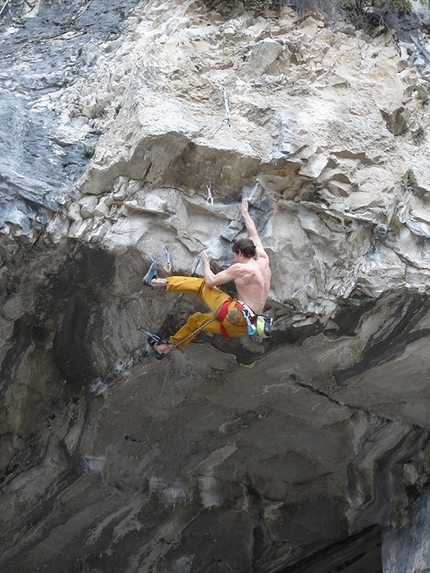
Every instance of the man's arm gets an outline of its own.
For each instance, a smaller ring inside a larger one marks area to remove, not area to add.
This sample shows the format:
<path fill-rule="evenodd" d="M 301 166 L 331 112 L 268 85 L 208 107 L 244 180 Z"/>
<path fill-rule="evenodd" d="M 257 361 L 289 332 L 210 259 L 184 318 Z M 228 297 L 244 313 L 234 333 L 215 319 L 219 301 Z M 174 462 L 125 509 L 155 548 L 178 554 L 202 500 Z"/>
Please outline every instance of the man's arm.
<path fill-rule="evenodd" d="M 240 270 L 240 265 L 235 264 L 231 266 L 227 269 L 215 274 L 211 271 L 210 264 L 212 258 L 206 251 L 202 251 L 201 255 L 203 266 L 203 273 L 205 282 L 208 287 L 212 287 L 222 285 L 234 280 L 238 277 Z"/>
<path fill-rule="evenodd" d="M 256 226 L 248 211 L 248 201 L 245 197 L 239 205 L 239 208 L 247 230 L 256 247 L 257 257 L 262 257 L 269 258 L 265 251 L 263 245 L 259 236 L 257 230 Z"/>

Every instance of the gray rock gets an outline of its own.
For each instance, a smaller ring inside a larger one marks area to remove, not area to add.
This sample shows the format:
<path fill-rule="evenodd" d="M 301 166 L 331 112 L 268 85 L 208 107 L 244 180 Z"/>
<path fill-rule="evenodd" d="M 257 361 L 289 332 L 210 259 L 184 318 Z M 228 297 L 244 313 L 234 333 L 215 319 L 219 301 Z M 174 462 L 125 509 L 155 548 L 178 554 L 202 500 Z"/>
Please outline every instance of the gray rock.
<path fill-rule="evenodd" d="M 270 15 L 254 18 L 239 5 L 230 21 L 194 0 L 117 1 L 113 2 L 11 3 L 2 17 L 1 140 L 3 162 L 0 177 L 0 393 L 3 405 L 0 426 L 1 514 L 0 571 L 81 571 L 110 573 L 152 571 L 285 571 L 372 570 L 399 573 L 419 567 L 426 550 L 428 463 L 429 215 L 430 175 L 425 131 L 419 143 L 414 136 L 428 121 L 422 81 L 390 35 L 347 34 L 327 26 L 315 12 L 302 19 L 284 6 L 279 20 Z M 141 329 L 167 337 L 195 311 L 205 311 L 197 300 L 145 288 L 141 281 L 153 259 L 160 261 L 159 274 L 201 274 L 200 251 L 209 249 L 219 270 L 231 264 L 231 243 L 246 233 L 236 205 L 244 195 L 250 201 L 250 211 L 271 261 L 272 281 L 266 310 L 273 319 L 273 336 L 259 344 L 247 336 L 227 340 L 205 332 L 170 361 L 156 361 Z M 172 269 L 164 264 L 168 245 Z"/>

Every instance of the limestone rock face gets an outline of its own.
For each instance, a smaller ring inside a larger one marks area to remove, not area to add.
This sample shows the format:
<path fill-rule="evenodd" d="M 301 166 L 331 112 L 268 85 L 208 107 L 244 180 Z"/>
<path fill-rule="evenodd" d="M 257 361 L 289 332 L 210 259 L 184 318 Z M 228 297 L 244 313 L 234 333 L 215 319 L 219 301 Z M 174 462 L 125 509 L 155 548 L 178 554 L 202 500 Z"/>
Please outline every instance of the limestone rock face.
<path fill-rule="evenodd" d="M 2 145 L 0 236 L 0 392 L 3 412 L 0 424 L 1 516 L 0 571 L 79 571 L 91 573 L 320 571 L 423 572 L 421 554 L 428 520 L 429 426 L 429 278 L 430 198 L 428 85 L 408 63 L 404 48 L 391 33 L 370 37 L 339 22 L 331 27 L 314 11 L 302 19 L 289 7 L 256 18 L 239 4 L 230 19 L 193 0 L 89 2 L 68 1 L 60 9 L 48 2 L 17 3 L 4 14 L 1 118 L 6 129 Z M 247 336 L 228 340 L 206 333 L 162 362 L 156 361 L 141 329 L 167 337 L 203 306 L 197 299 L 148 289 L 140 281 L 155 258 L 161 275 L 201 275 L 200 253 L 205 248 L 223 269 L 231 263 L 231 243 L 246 233 L 236 204 L 245 196 L 271 262 L 272 282 L 266 309 L 273 319 L 273 336 L 259 344 Z"/>

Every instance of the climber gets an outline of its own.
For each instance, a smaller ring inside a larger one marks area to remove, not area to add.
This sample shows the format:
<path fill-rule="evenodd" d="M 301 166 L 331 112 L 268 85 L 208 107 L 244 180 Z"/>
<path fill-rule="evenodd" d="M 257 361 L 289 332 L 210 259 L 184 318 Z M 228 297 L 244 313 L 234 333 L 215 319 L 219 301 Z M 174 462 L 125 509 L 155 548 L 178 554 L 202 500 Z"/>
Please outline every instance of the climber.
<path fill-rule="evenodd" d="M 204 278 L 174 276 L 160 279 L 152 265 L 142 282 L 151 289 L 155 287 L 164 288 L 168 292 L 195 294 L 201 298 L 212 312 L 205 314 L 198 312 L 192 315 L 183 327 L 167 341 L 162 340 L 155 336 L 149 338 L 148 343 L 154 348 L 157 359 L 161 359 L 173 349 L 185 347 L 197 334 L 201 330 L 229 337 L 239 336 L 256 328 L 253 324 L 264 309 L 270 285 L 271 275 L 268 256 L 263 247 L 254 222 L 249 213 L 247 199 L 243 199 L 238 206 L 250 238 L 237 240 L 233 246 L 234 264 L 215 275 L 210 268 L 211 256 L 204 250 L 201 255 Z M 238 299 L 233 299 L 217 287 L 233 280 L 236 287 Z"/>

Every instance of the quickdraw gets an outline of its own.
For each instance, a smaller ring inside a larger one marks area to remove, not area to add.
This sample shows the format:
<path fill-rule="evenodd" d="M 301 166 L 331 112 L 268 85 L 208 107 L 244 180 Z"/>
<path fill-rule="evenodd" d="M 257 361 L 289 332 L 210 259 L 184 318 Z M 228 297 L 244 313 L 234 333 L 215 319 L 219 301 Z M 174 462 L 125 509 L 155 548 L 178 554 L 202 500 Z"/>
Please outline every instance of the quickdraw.
<path fill-rule="evenodd" d="M 208 196 L 206 202 L 209 206 L 213 206 L 213 198 L 211 190 L 210 184 L 207 184 Z"/>
<path fill-rule="evenodd" d="M 231 120 L 229 106 L 227 96 L 227 91 L 225 87 L 223 87 L 222 90 L 224 98 L 225 111 L 226 117 L 226 121 L 229 128 L 231 128 Z"/>
<path fill-rule="evenodd" d="M 171 265 L 170 253 L 168 245 L 165 246 L 166 262 L 163 268 L 166 272 L 170 273 L 171 271 L 172 266 Z"/>

